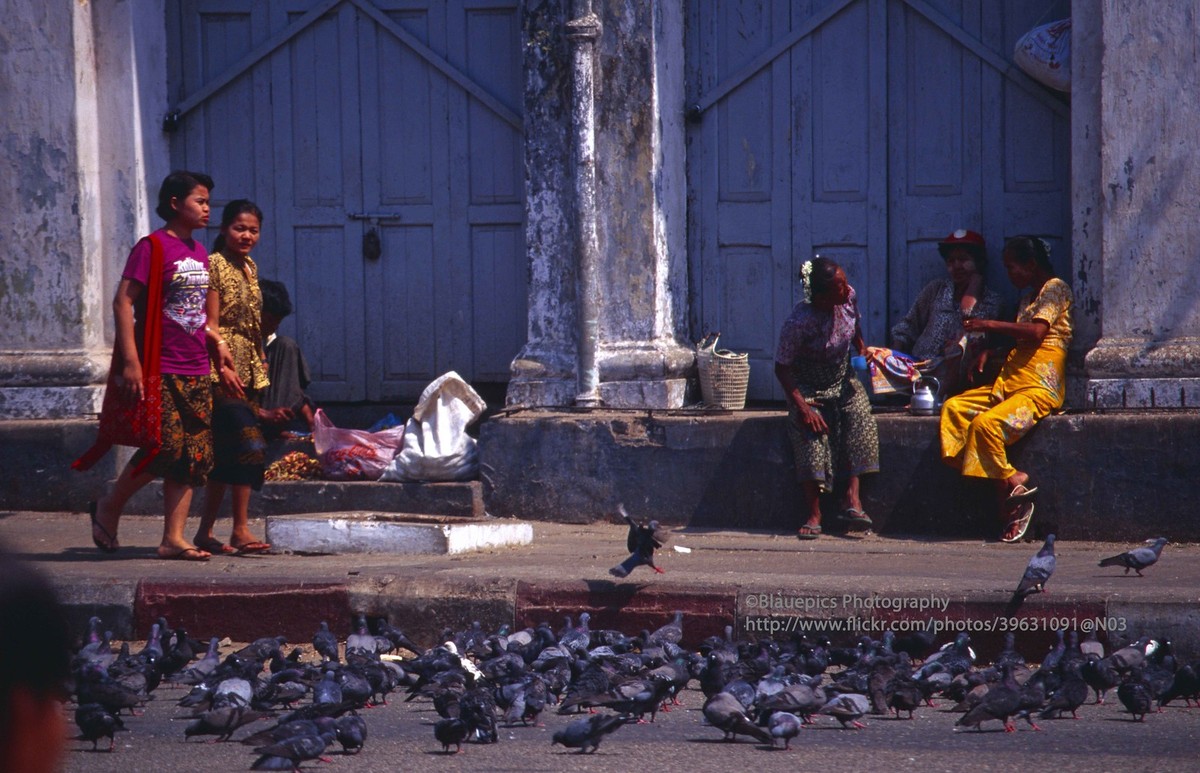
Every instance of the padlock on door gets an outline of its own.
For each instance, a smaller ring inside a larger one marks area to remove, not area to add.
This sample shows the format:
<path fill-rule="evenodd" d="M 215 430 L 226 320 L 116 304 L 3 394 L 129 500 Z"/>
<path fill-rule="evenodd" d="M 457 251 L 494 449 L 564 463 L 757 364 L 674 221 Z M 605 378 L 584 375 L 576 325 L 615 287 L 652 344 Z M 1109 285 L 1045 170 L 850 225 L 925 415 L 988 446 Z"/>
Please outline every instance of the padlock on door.
<path fill-rule="evenodd" d="M 362 243 L 362 254 L 365 259 L 371 261 L 378 260 L 382 254 L 382 249 L 381 240 L 377 228 L 372 226 L 363 234 Z"/>

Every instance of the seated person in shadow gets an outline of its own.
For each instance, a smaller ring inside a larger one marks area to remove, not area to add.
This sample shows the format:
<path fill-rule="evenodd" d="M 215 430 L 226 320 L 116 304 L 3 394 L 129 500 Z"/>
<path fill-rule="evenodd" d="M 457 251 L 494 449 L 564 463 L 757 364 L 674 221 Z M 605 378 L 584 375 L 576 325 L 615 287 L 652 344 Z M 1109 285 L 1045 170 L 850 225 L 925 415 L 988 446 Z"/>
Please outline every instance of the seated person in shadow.
<path fill-rule="evenodd" d="M 261 325 L 267 359 L 270 384 L 262 393 L 262 406 L 267 411 L 283 408 L 284 421 L 264 425 L 264 433 L 271 437 L 292 437 L 300 433 L 311 433 L 314 421 L 314 404 L 304 391 L 311 381 L 308 365 L 296 341 L 277 332 L 280 324 L 293 310 L 286 286 L 276 281 L 260 279 L 259 284 L 262 294 Z"/>
<path fill-rule="evenodd" d="M 931 367 L 922 369 L 923 373 L 936 377 L 945 396 L 959 393 L 973 383 L 984 383 L 968 372 L 968 364 L 975 360 L 982 345 L 982 336 L 966 336 L 964 321 L 968 319 L 997 319 L 1000 313 L 1000 295 L 986 285 L 985 274 L 987 255 L 984 238 L 977 232 L 959 229 L 939 242 L 938 249 L 945 263 L 947 276 L 932 281 L 923 288 L 906 316 L 891 329 L 892 348 L 910 355 L 917 361 L 934 361 Z"/>

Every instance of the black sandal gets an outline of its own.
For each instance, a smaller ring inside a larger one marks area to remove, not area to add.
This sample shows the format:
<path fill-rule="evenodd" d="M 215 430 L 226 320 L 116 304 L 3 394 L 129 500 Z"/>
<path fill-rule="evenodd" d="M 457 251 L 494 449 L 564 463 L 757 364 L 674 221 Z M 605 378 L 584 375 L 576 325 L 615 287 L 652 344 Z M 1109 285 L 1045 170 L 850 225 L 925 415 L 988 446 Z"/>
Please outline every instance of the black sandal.
<path fill-rule="evenodd" d="M 98 501 L 90 501 L 88 504 L 89 515 L 92 528 L 92 539 L 95 547 L 103 552 L 111 554 L 116 552 L 119 548 L 116 537 L 109 532 L 99 521 L 97 516 L 98 506 Z M 107 541 L 106 543 L 97 538 L 95 534 L 96 528 L 102 533 Z"/>

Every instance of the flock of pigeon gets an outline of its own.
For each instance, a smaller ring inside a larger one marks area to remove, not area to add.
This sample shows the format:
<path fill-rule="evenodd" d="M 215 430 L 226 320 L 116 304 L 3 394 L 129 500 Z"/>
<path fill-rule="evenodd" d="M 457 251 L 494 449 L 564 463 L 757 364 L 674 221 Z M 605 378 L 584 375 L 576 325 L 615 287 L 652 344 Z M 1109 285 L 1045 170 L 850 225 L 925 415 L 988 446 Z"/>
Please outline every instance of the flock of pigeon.
<path fill-rule="evenodd" d="M 866 715 L 912 715 L 939 697 L 961 713 L 957 727 L 974 728 L 995 720 L 1012 732 L 1016 718 L 1039 730 L 1034 720 L 1076 713 L 1092 696 L 1101 704 L 1112 689 L 1135 721 L 1176 699 L 1200 700 L 1200 662 L 1178 664 L 1169 642 L 1145 637 L 1108 655 L 1093 633 L 1083 642 L 1071 631 L 1033 668 L 1016 649 L 1013 634 L 987 668 L 976 664 L 967 633 L 938 649 L 931 632 L 887 633 L 878 641 L 865 637 L 846 647 L 801 635 L 736 643 L 728 626 L 723 637 L 709 637 L 694 651 L 683 649 L 683 613 L 658 629 L 633 636 L 614 630 L 592 630 L 587 612 L 555 632 L 548 623 L 520 631 L 487 631 L 477 622 L 457 633 L 447 630 L 438 646 L 423 650 L 386 621 L 379 621 L 373 634 L 361 616 L 343 644 L 322 622 L 312 641 L 314 659 L 288 647 L 283 637 L 261 638 L 222 658 L 215 637 L 206 646 L 159 618 L 141 650 L 133 654 L 127 642 L 116 652 L 96 617 L 73 663 L 75 718 L 83 741 L 108 740 L 112 752 L 117 731 L 127 730 L 125 712 L 135 713 L 162 682 L 192 687 L 177 705 L 189 713 L 183 737 L 210 736 L 226 742 L 251 721 L 274 719 L 271 725 L 237 740 L 253 748 L 252 770 L 295 770 L 305 761 L 321 759 L 336 742 L 347 755 L 361 751 L 369 732 L 360 711 L 403 689 L 406 701 L 428 700 L 439 717 L 431 729 L 443 753 L 460 752 L 464 743 L 498 743 L 500 727 L 536 725 L 546 708 L 578 717 L 553 734 L 553 744 L 594 753 L 603 738 L 629 723 L 652 722 L 686 690 L 699 687 L 705 721 L 731 741 L 740 736 L 783 748 L 818 716 L 830 716 L 845 728 L 863 728 Z M 1035 575 L 1045 570 L 1045 548 L 1030 566 Z"/>
<path fill-rule="evenodd" d="M 1200 663 L 1178 664 L 1168 642 L 1145 637 L 1106 656 L 1093 631 L 1085 642 L 1059 631 L 1057 644 L 1034 670 L 1016 650 L 1013 633 L 988 667 L 978 667 L 966 633 L 937 650 L 932 632 L 886 633 L 879 642 L 865 636 L 847 648 L 801 635 L 737 643 L 730 627 L 692 652 L 683 648 L 683 613 L 659 629 L 634 636 L 614 630 L 591 630 L 586 612 L 556 632 L 547 624 L 515 632 L 486 632 L 478 622 L 462 632 L 445 631 L 440 645 L 424 650 L 384 620 L 371 632 L 362 615 L 343 644 L 323 621 L 311 641 L 316 660 L 294 647 L 285 656 L 285 637 L 261 638 L 222 658 L 215 636 L 206 645 L 160 618 L 137 654 L 125 642 L 117 652 L 96 617 L 73 663 L 75 720 L 84 741 L 107 739 L 112 752 L 117 731 L 127 730 L 122 712 L 136 713 L 162 682 L 192 687 L 177 705 L 190 713 L 184 739 L 205 735 L 227 742 L 245 725 L 270 718 L 275 723 L 238 740 L 254 749 L 253 770 L 296 770 L 301 762 L 322 758 L 336 741 L 348 755 L 363 749 L 368 726 L 359 712 L 403 688 L 406 701 L 428 700 L 438 715 L 432 734 L 444 753 L 461 751 L 463 743 L 498 743 L 500 726 L 535 725 L 547 707 L 581 716 L 553 734 L 553 744 L 593 753 L 603 738 L 630 722 L 652 722 L 696 682 L 704 697 L 703 717 L 729 741 L 741 736 L 785 748 L 815 716 L 831 716 L 845 728 L 862 728 L 867 714 L 912 714 L 940 695 L 962 714 L 955 726 L 979 728 L 986 721 L 999 721 L 1011 733 L 1016 718 L 1039 730 L 1034 721 L 1077 712 L 1093 693 L 1100 704 L 1111 689 L 1136 721 L 1173 700 L 1200 701 Z M 610 573 L 623 578 L 641 564 L 656 570 L 652 553 L 669 538 L 655 522 L 640 524 L 621 511 L 629 526 L 627 559 Z M 1031 594 L 1043 591 L 1055 568 L 1054 535 L 1049 535 L 1026 569 L 1010 601 L 1010 612 Z M 1167 540 L 1160 538 L 1151 544 L 1100 561 L 1100 566 L 1120 566 L 1139 573 L 1156 562 Z"/>

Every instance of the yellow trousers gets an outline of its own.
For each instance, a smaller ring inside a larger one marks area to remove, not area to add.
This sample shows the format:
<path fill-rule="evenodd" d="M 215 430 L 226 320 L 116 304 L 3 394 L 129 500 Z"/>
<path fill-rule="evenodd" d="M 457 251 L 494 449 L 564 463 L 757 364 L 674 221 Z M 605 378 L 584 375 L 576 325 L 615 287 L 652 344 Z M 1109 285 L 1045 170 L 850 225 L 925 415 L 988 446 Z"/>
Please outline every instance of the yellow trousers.
<path fill-rule="evenodd" d="M 1043 345 L 1037 348 L 1017 348 L 1011 352 L 995 382 L 991 385 L 971 389 L 946 401 L 941 414 L 940 428 L 943 462 L 960 469 L 965 476 L 1004 479 L 1017 472 L 1007 459 L 1006 448 L 1024 436 L 1042 418 L 1062 406 L 1065 396 L 1065 373 L 1066 351 L 1056 346 Z"/>

